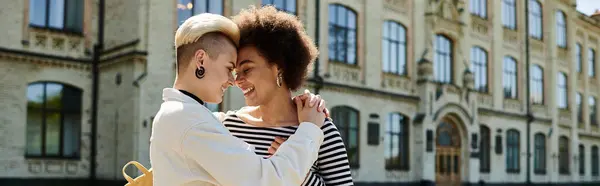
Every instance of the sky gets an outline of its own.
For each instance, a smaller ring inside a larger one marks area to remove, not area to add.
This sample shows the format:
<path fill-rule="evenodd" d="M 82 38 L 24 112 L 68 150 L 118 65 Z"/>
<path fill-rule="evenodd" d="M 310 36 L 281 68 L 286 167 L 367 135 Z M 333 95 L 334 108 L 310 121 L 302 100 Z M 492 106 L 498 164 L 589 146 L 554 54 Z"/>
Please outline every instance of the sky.
<path fill-rule="evenodd" d="M 577 0 L 577 10 L 589 16 L 590 15 L 594 13 L 597 9 L 600 9 L 600 0 Z"/>

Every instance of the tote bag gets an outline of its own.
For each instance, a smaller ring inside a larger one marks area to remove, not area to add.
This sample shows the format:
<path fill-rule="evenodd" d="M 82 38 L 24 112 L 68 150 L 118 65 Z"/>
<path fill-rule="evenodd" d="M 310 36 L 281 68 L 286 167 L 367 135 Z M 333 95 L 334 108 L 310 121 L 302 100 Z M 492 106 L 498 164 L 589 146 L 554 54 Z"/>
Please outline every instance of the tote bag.
<path fill-rule="evenodd" d="M 124 166 L 122 170 L 122 173 L 124 177 L 127 181 L 128 183 L 124 185 L 126 186 L 152 186 L 153 184 L 153 176 L 152 167 L 150 170 L 146 169 L 143 165 L 136 161 L 131 161 L 124 165 Z M 134 179 L 127 175 L 125 171 L 126 169 L 130 164 L 132 164 L 138 168 L 142 173 L 143 174 L 139 176 Z"/>

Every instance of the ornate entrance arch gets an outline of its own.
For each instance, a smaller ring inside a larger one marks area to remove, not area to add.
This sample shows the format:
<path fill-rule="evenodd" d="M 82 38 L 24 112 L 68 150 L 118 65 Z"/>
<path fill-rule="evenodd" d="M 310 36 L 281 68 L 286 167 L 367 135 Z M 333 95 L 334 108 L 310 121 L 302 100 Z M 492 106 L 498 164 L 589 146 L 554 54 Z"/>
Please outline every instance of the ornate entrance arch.
<path fill-rule="evenodd" d="M 462 164 L 461 159 L 462 154 L 461 135 L 458 126 L 460 122 L 452 117 L 445 116 L 441 121 L 436 130 L 436 172 L 436 185 L 453 186 L 457 186 L 461 185 L 461 172 Z"/>

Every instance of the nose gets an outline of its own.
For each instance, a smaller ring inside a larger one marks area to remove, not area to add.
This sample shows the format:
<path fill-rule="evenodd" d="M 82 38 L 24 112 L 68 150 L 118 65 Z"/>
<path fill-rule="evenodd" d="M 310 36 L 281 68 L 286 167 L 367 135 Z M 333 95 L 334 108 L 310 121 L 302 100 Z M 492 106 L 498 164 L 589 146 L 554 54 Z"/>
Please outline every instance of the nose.
<path fill-rule="evenodd" d="M 228 81 L 227 82 L 229 86 L 232 86 L 234 82 L 234 78 L 235 79 L 233 74 L 231 72 L 228 77 Z"/>
<path fill-rule="evenodd" d="M 243 75 L 241 74 L 237 74 L 235 78 L 235 80 L 234 84 L 239 87 L 239 86 L 243 81 Z"/>

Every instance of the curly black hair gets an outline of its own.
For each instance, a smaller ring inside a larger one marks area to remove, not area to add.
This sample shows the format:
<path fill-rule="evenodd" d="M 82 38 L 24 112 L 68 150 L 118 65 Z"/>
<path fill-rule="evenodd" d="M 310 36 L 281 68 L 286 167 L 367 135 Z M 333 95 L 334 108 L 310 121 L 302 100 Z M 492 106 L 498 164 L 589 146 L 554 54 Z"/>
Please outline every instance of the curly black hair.
<path fill-rule="evenodd" d="M 301 21 L 295 16 L 279 10 L 271 6 L 266 6 L 259 8 L 252 6 L 250 8 L 242 10 L 239 14 L 233 17 L 233 21 L 237 24 L 240 30 L 240 48 L 247 46 L 254 46 L 262 56 L 266 58 L 269 64 L 275 64 L 281 69 L 284 83 L 294 92 L 301 87 L 307 78 L 307 74 L 318 54 L 318 50 L 313 41 L 307 34 Z"/>

